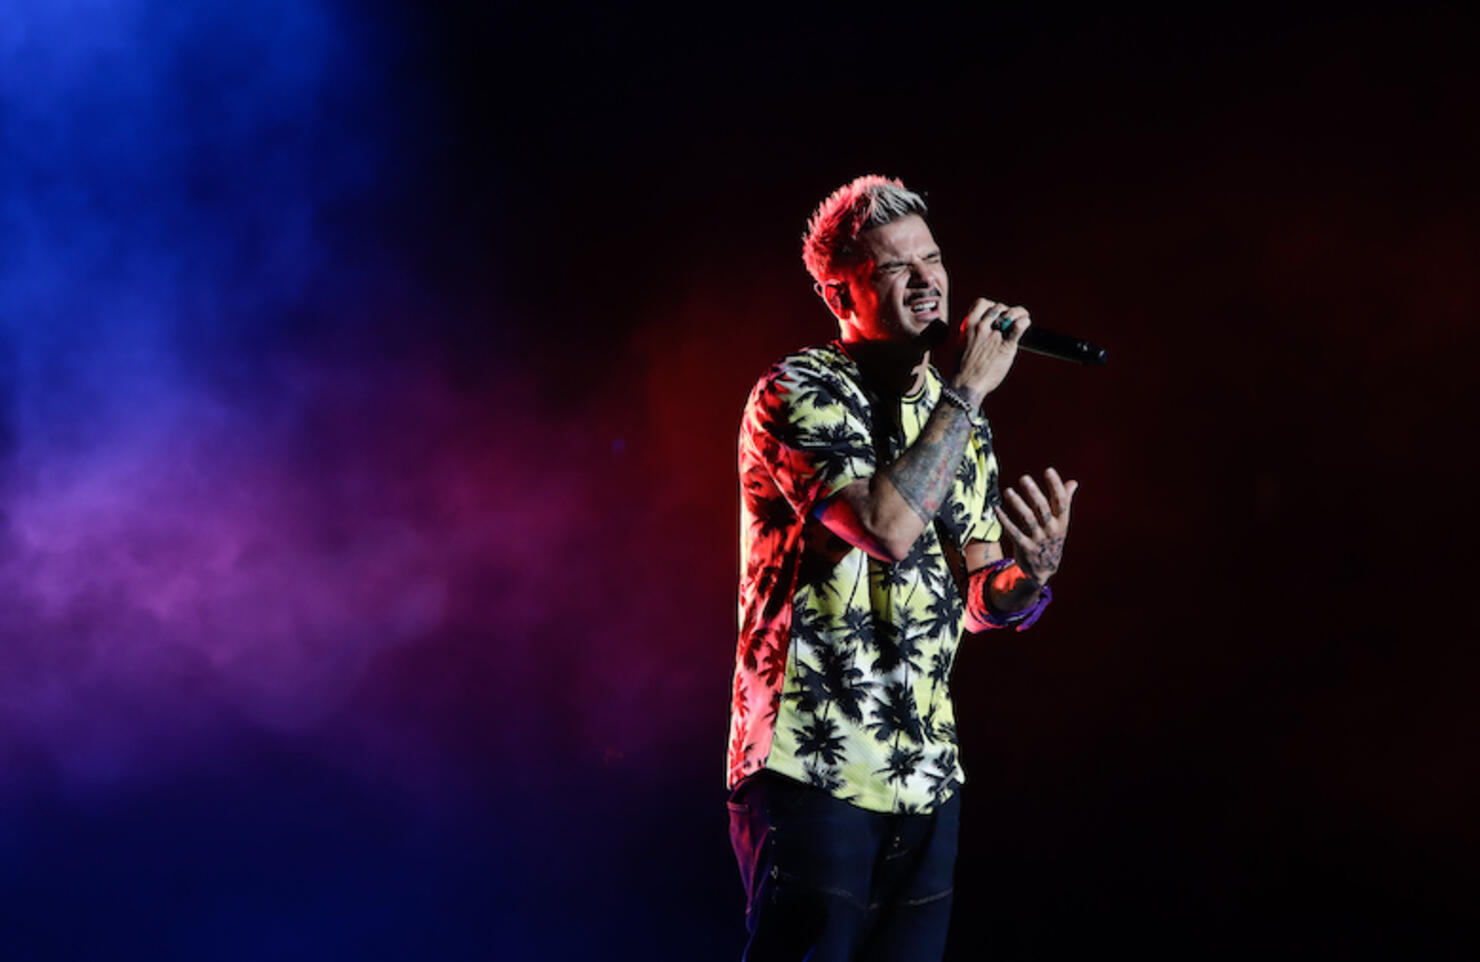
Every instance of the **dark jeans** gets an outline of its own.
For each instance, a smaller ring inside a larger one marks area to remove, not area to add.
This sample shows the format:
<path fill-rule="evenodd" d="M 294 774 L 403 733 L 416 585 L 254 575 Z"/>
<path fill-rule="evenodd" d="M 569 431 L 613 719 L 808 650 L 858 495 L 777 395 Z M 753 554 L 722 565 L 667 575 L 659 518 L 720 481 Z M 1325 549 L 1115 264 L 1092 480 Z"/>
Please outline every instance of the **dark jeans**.
<path fill-rule="evenodd" d="M 748 897 L 747 924 L 750 935 L 744 962 L 886 962 L 931 962 L 943 956 L 951 910 L 960 807 L 959 793 L 930 815 L 887 815 L 859 809 L 824 792 L 767 770 L 743 779 L 729 800 L 731 839 Z"/>

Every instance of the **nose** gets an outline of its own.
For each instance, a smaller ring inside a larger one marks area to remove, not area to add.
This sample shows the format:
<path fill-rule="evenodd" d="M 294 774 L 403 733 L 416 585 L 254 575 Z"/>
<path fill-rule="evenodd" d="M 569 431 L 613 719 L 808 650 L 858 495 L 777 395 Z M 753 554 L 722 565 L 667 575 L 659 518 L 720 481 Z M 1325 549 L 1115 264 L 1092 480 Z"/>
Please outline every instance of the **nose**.
<path fill-rule="evenodd" d="M 929 265 L 922 260 L 911 261 L 908 282 L 908 287 L 925 287 L 930 286 L 933 280 Z"/>

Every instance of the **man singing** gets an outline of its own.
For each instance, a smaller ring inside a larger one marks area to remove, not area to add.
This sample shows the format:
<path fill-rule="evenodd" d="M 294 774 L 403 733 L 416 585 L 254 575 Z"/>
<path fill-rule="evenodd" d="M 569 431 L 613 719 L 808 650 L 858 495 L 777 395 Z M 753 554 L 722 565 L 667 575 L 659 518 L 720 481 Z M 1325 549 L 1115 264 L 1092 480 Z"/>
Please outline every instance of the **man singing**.
<path fill-rule="evenodd" d="M 1047 584 L 1059 567 L 1076 483 L 1048 469 L 1041 486 L 1025 475 L 1003 504 L 983 401 L 1006 377 L 1030 321 L 1027 310 L 977 298 L 963 320 L 960 370 L 948 384 L 930 362 L 930 351 L 948 337 L 948 277 L 921 198 L 897 180 L 865 175 L 824 199 L 809 221 L 802 254 L 819 294 L 840 323 L 840 339 L 784 357 L 758 381 L 746 405 L 739 441 L 741 528 L 740 626 L 728 753 L 731 837 L 747 893 L 748 960 L 932 960 L 943 955 L 951 907 L 962 781 L 949 679 L 962 632 L 1032 625 L 1052 598 Z M 1002 532 L 1013 542 L 1013 560 L 1003 557 Z"/>

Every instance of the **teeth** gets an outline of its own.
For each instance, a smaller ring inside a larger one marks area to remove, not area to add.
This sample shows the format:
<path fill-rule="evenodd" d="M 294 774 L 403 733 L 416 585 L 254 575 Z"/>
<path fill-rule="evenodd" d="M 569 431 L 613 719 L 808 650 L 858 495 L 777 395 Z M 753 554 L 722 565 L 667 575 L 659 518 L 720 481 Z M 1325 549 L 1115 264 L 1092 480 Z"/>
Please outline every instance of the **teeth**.
<path fill-rule="evenodd" d="M 912 306 L 913 313 L 922 313 L 934 310 L 938 307 L 938 301 L 927 301 L 925 302 L 918 302 Z"/>

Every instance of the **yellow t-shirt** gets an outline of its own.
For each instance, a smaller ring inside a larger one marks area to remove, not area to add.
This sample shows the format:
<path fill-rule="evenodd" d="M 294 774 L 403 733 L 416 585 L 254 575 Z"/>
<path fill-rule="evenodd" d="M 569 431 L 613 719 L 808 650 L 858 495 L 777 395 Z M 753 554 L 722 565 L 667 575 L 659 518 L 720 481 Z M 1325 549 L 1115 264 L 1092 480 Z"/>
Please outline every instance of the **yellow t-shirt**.
<path fill-rule="evenodd" d="M 818 504 L 854 480 L 867 479 L 914 443 L 940 397 L 941 377 L 931 366 L 922 391 L 898 401 L 897 413 L 866 393 L 856 366 L 839 344 L 835 343 L 784 357 L 758 381 L 746 405 L 739 441 L 741 520 L 740 632 L 733 688 L 728 765 L 729 783 L 764 768 L 813 784 L 864 809 L 883 812 L 928 812 L 948 799 L 963 780 L 948 680 L 962 632 L 963 605 L 934 524 L 927 526 L 906 559 L 890 565 L 835 537 L 812 514 Z M 997 467 L 987 423 L 979 419 L 938 519 L 958 544 L 999 539 L 1001 527 L 989 509 L 998 503 Z"/>

